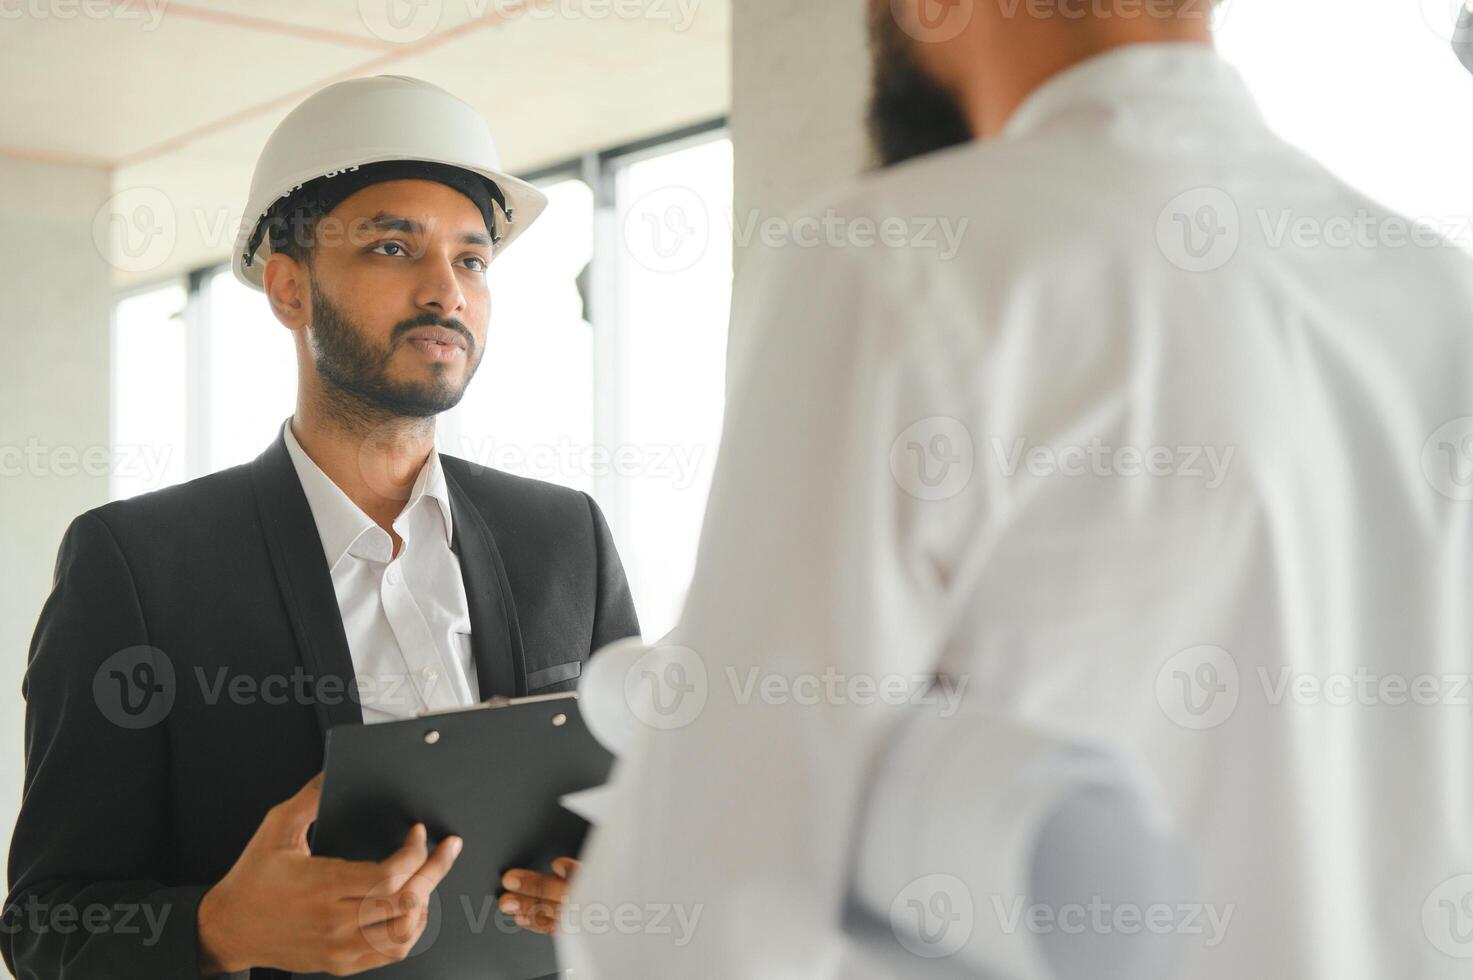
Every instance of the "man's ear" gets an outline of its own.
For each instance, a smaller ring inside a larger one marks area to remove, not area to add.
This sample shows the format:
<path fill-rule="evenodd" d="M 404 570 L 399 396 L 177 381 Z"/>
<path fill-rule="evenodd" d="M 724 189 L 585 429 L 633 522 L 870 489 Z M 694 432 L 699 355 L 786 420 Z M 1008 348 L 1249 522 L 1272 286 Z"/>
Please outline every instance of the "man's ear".
<path fill-rule="evenodd" d="M 307 271 L 304 263 L 300 263 L 283 253 L 274 253 L 269 256 L 263 270 L 263 282 L 268 300 L 273 313 L 282 324 L 295 332 L 304 330 L 310 322 L 311 313 Z"/>

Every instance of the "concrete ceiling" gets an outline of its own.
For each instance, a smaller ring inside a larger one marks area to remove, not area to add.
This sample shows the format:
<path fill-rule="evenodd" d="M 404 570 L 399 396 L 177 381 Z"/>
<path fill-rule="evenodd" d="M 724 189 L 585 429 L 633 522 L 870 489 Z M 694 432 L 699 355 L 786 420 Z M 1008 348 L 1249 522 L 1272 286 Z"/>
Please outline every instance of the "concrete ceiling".
<path fill-rule="evenodd" d="M 172 245 L 142 260 L 114 263 L 120 288 L 227 259 L 256 158 L 270 131 L 291 108 L 316 89 L 344 78 L 391 73 L 421 77 L 456 93 L 490 119 L 508 170 L 526 172 L 582 153 L 634 141 L 727 113 L 729 104 L 729 0 L 97 0 L 6 0 L 0 17 L 0 156 L 111 169 L 114 193 L 159 204 L 150 213 L 174 224 Z"/>

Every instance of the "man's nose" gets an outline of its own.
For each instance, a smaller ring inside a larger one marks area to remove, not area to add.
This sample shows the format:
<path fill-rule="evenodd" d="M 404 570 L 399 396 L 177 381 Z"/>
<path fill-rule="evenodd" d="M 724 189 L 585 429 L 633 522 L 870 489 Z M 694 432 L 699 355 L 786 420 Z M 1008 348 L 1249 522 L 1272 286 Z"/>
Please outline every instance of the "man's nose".
<path fill-rule="evenodd" d="M 421 264 L 423 274 L 417 290 L 416 305 L 420 308 L 433 311 L 442 316 L 461 312 L 466 304 L 466 298 L 458 280 L 454 268 L 449 259 L 428 259 Z"/>

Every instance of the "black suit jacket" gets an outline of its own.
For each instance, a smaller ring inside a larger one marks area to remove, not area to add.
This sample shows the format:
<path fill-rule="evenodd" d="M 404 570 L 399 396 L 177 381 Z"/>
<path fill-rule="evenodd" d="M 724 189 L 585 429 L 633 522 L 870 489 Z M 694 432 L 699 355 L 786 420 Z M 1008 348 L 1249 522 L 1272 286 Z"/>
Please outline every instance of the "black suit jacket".
<path fill-rule="evenodd" d="M 362 724 L 350 655 L 318 530 L 281 434 L 256 461 L 181 485 L 90 510 L 74 520 L 62 540 L 51 593 L 39 617 L 21 690 L 26 699 L 24 796 L 10 849 L 9 886 L 0 951 L 15 976 L 45 980 L 198 977 L 197 906 L 204 892 L 228 871 L 270 807 L 290 797 L 322 767 L 325 732 L 335 724 Z M 472 646 L 482 698 L 570 691 L 593 650 L 639 631 L 630 592 L 606 522 L 590 496 L 441 455 L 453 511 L 453 549 L 460 559 L 472 626 Z M 253 979 L 283 975 L 257 969 Z"/>

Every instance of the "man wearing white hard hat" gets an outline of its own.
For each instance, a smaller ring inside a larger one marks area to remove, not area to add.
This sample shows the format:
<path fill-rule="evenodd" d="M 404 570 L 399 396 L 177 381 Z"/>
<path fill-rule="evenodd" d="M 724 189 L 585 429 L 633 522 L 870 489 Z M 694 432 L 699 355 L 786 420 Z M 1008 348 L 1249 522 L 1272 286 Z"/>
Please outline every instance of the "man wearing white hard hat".
<path fill-rule="evenodd" d="M 387 862 L 357 864 L 311 857 L 305 835 L 317 812 L 325 732 L 332 725 L 374 723 L 504 697 L 570 691 L 594 649 L 639 632 L 628 586 L 604 516 L 587 494 L 497 472 L 435 451 L 435 416 L 459 403 L 484 354 L 491 303 L 485 268 L 535 220 L 547 202 L 536 188 L 502 172 L 487 123 L 465 102 L 418 79 L 386 75 L 337 83 L 308 98 L 281 122 L 260 156 L 233 261 L 236 276 L 262 293 L 298 351 L 297 409 L 255 462 L 87 512 L 72 522 L 61 544 L 53 590 L 36 627 L 23 688 L 27 700 L 25 792 L 10 855 L 3 957 L 16 976 L 144 978 L 361 972 L 405 957 L 425 927 L 429 895 L 459 854 L 459 839 L 430 842 L 419 824 Z M 518 886 L 498 901 L 525 928 L 549 932 L 572 862 L 518 871 Z M 134 928 L 65 928 L 64 910 L 129 909 Z M 364 897 L 384 899 L 364 921 Z"/>

